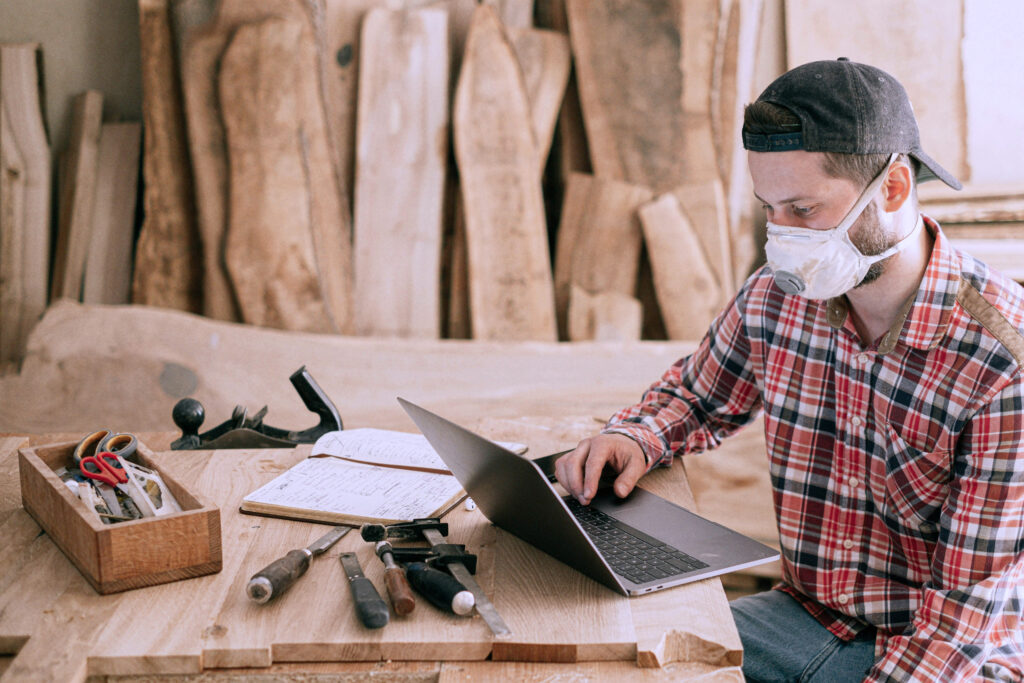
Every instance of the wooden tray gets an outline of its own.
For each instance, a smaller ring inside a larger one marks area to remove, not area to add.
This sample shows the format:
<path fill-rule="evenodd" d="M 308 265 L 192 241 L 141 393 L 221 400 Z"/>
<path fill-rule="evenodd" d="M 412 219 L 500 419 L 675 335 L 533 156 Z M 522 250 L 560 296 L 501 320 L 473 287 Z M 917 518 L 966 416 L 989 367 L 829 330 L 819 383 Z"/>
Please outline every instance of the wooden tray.
<path fill-rule="evenodd" d="M 84 504 L 65 486 L 55 472 L 70 462 L 75 443 L 70 442 L 20 449 L 19 454 L 19 470 L 23 506 L 94 588 L 102 595 L 219 572 L 222 567 L 220 512 L 218 508 L 193 495 L 154 463 L 153 452 L 142 443 L 138 444 L 137 459 L 139 463 L 158 472 L 182 508 L 182 512 L 107 525 L 90 515 Z"/>

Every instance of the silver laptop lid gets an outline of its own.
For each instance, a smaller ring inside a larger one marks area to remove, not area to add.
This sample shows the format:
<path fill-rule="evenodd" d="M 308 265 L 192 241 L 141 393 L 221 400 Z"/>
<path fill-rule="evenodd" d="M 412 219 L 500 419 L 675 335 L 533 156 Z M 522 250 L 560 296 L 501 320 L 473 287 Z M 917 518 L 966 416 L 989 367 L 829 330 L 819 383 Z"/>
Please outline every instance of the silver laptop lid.
<path fill-rule="evenodd" d="M 493 523 L 623 595 L 628 592 L 586 535 L 547 478 L 531 460 L 521 457 L 470 431 L 399 397 L 399 402 L 486 517 Z"/>

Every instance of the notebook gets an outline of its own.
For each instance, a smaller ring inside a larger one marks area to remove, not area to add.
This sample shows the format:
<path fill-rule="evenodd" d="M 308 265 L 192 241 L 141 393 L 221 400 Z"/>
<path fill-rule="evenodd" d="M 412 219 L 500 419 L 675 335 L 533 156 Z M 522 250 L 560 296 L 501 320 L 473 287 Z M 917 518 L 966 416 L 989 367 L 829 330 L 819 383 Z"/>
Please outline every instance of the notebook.
<path fill-rule="evenodd" d="M 495 525 L 511 533 L 602 584 L 625 595 L 639 595 L 774 561 L 780 556 L 776 550 L 689 511 L 638 487 L 624 499 L 619 499 L 608 486 L 601 488 L 588 506 L 582 506 L 570 496 L 562 497 L 536 462 L 510 452 L 495 443 L 400 397 L 399 402 L 482 512 Z M 549 465 L 559 453 L 546 457 Z"/>

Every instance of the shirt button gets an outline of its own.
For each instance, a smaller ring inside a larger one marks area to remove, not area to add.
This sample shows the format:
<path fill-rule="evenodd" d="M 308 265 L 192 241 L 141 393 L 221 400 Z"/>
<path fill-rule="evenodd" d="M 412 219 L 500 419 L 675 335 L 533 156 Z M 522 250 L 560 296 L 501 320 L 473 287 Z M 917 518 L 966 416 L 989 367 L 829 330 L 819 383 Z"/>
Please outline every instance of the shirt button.
<path fill-rule="evenodd" d="M 848 480 L 848 484 L 851 488 L 855 488 L 859 485 L 860 481 L 856 478 L 851 478 Z"/>
<path fill-rule="evenodd" d="M 843 541 L 843 547 L 847 549 L 851 549 L 854 545 L 853 541 L 849 539 L 847 539 Z"/>
<path fill-rule="evenodd" d="M 862 364 L 866 364 L 868 362 L 869 358 L 868 354 L 864 353 L 860 353 L 857 357 L 857 361 Z"/>
<path fill-rule="evenodd" d="M 863 424 L 864 420 L 859 416 L 853 416 L 851 419 L 851 424 L 855 427 L 859 427 Z"/>
<path fill-rule="evenodd" d="M 840 594 L 837 599 L 839 603 L 844 605 L 848 603 L 849 601 L 849 596 L 846 594 Z"/>

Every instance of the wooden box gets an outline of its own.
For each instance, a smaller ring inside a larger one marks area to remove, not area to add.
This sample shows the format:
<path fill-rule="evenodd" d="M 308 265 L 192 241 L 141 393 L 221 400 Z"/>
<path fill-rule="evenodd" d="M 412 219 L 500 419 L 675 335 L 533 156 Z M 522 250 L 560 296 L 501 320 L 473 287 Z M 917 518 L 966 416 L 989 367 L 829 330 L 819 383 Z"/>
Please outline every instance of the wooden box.
<path fill-rule="evenodd" d="M 55 473 L 70 462 L 75 442 L 20 449 L 19 454 L 19 470 L 23 506 L 99 593 L 107 594 L 219 572 L 222 567 L 220 509 L 194 496 L 155 464 L 152 451 L 139 442 L 136 459 L 141 464 L 158 472 L 183 511 L 164 516 L 107 524 L 95 517 Z"/>

